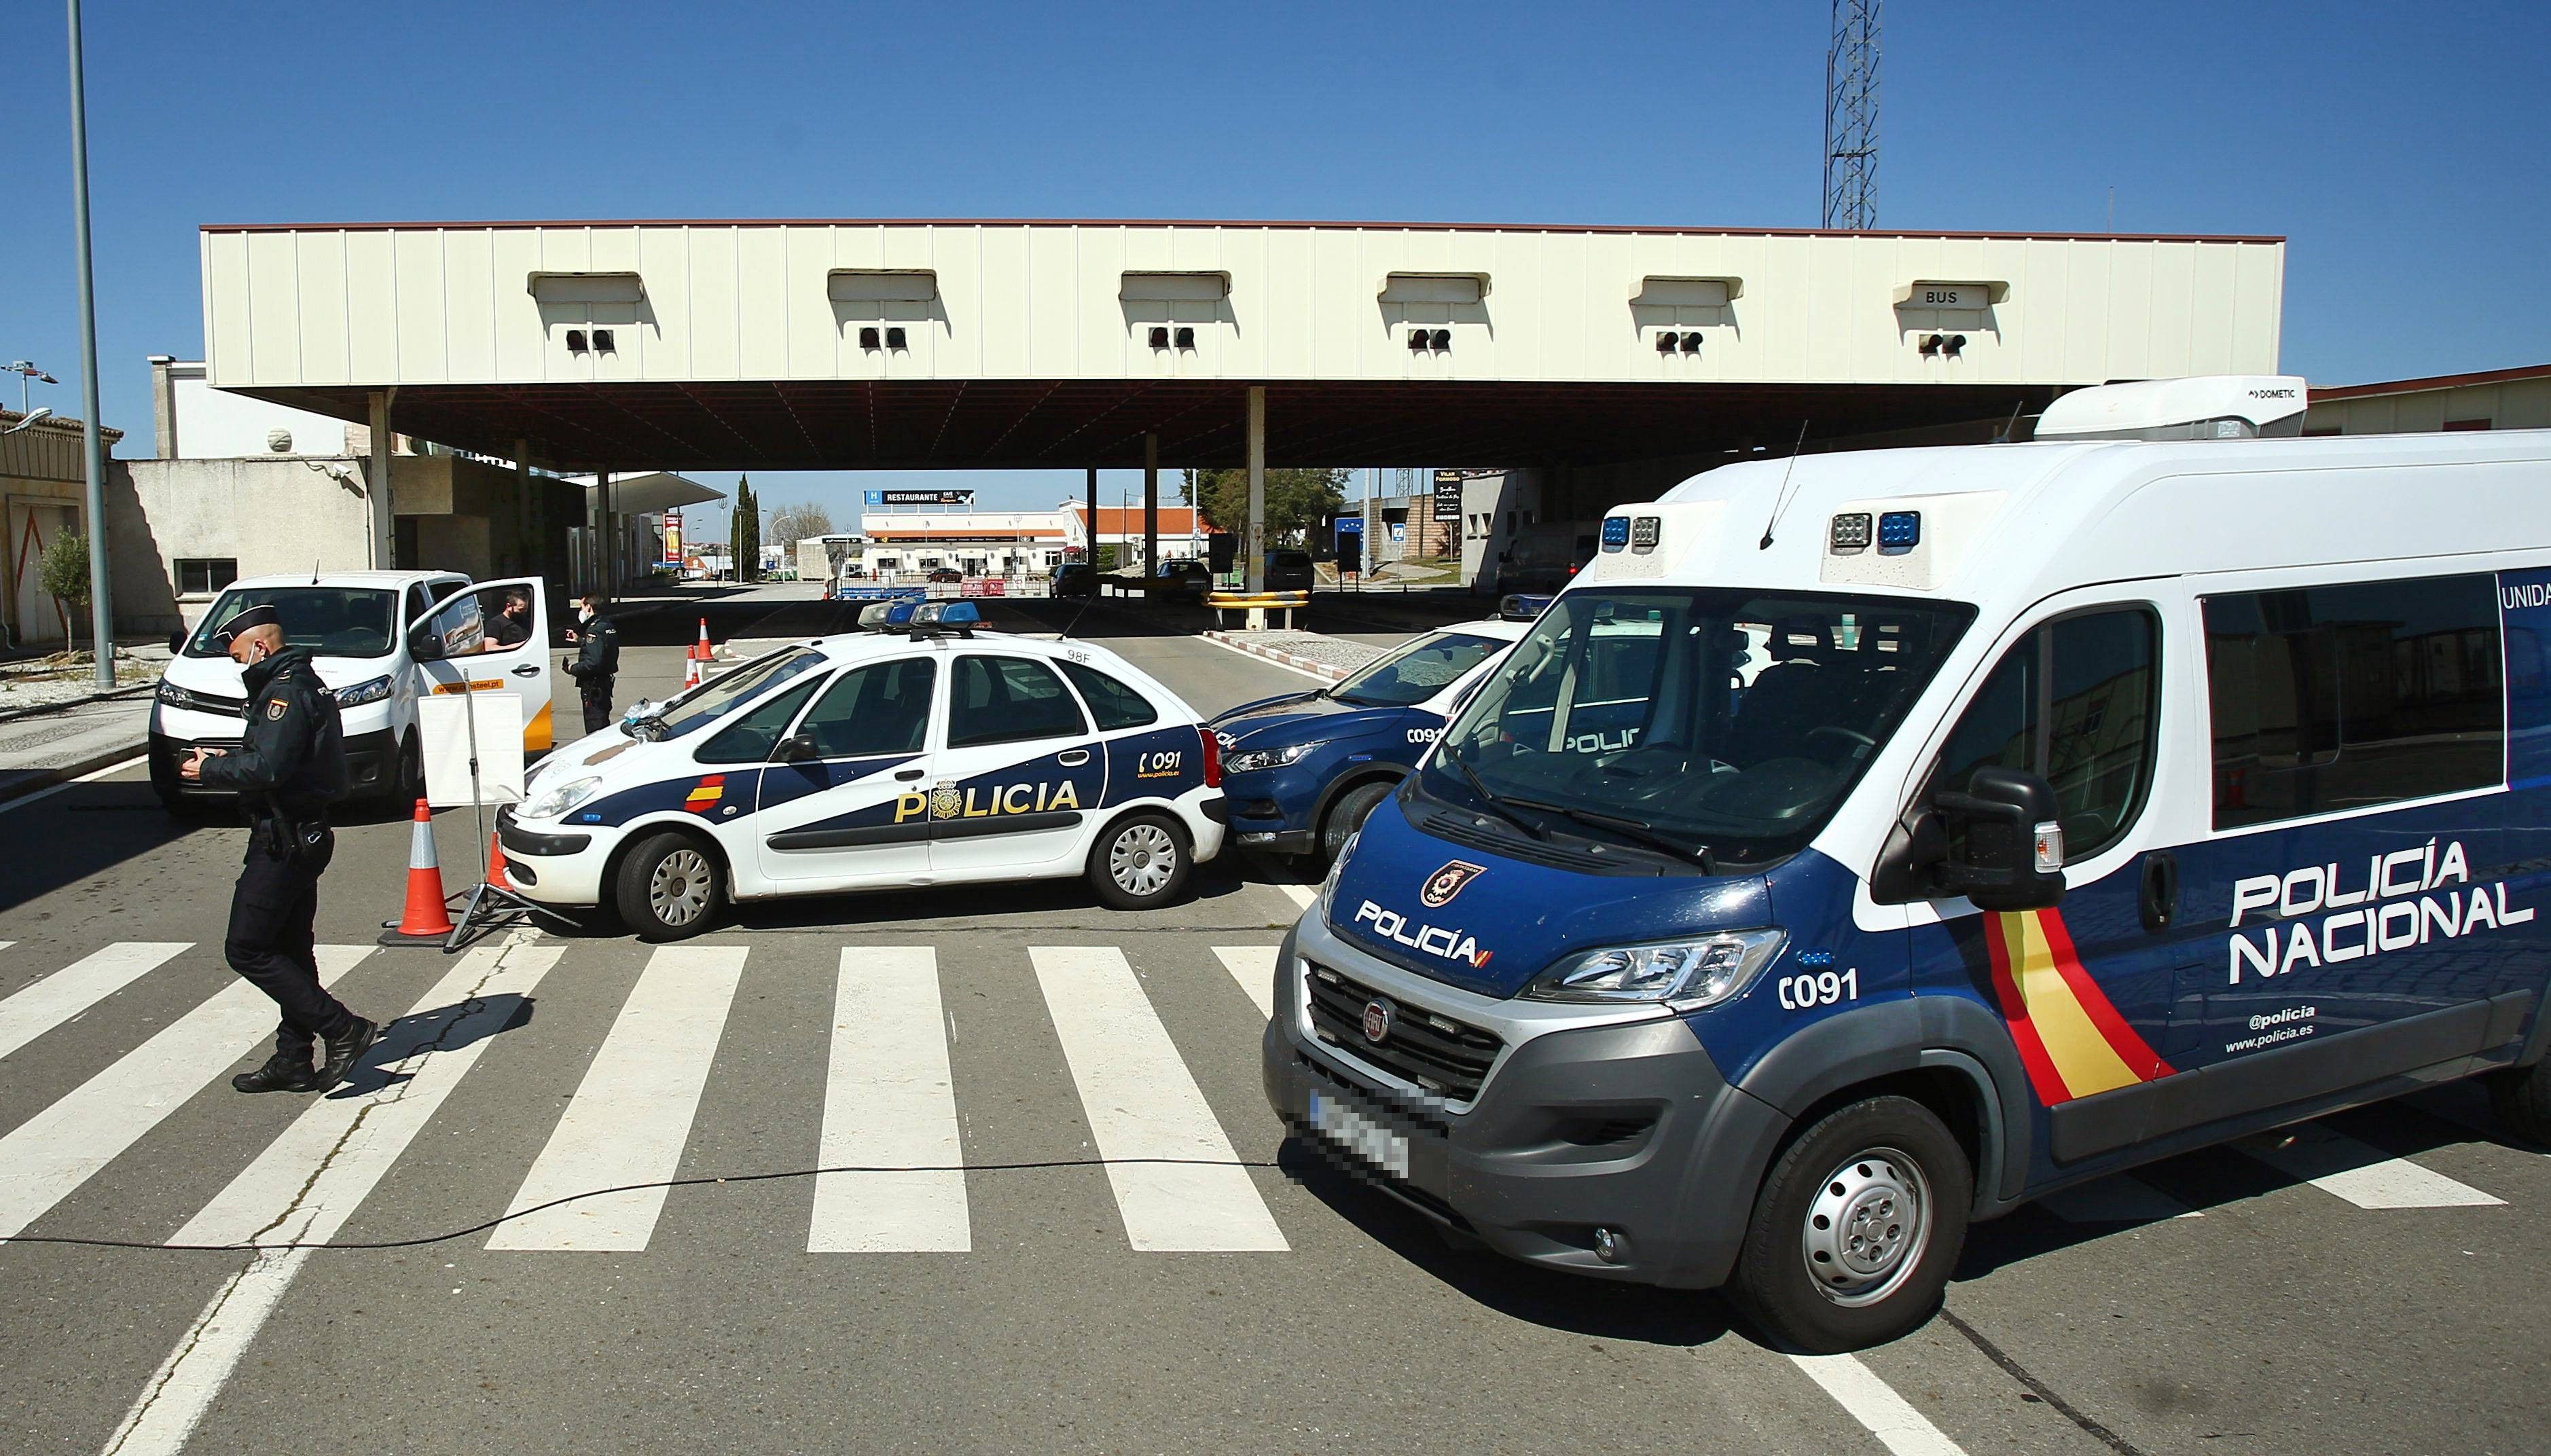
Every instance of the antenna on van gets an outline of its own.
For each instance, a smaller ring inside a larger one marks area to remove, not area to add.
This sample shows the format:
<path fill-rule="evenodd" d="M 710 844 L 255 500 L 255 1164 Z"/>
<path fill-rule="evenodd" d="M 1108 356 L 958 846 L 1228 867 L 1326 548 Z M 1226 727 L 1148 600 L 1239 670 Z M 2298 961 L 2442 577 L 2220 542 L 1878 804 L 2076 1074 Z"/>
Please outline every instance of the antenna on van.
<path fill-rule="evenodd" d="M 1786 505 L 1796 459 L 1802 450 L 1804 437 L 1810 422 L 1807 418 L 1803 420 L 1770 517 L 1767 522 L 1765 531 L 1758 544 L 1758 550 L 1768 550 L 1774 543 L 1774 530 Z"/>
<path fill-rule="evenodd" d="M 2017 420 L 2025 404 L 2025 397 L 2015 400 L 2013 410 L 2003 429 L 1995 438 L 1993 443 L 2011 443 Z"/>
<path fill-rule="evenodd" d="M 321 564 L 320 559 L 314 559 L 313 575 L 311 584 L 315 586 L 319 584 L 320 569 Z"/>

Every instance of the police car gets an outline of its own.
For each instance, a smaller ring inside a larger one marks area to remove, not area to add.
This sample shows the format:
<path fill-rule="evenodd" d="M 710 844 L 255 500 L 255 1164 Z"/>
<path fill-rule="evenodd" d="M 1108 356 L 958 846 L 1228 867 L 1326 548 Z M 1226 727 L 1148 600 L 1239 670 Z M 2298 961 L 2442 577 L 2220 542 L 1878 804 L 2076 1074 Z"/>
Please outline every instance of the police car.
<path fill-rule="evenodd" d="M 725 901 L 851 890 L 1085 876 L 1103 903 L 1134 910 L 1175 898 L 1195 863 L 1212 860 L 1224 840 L 1218 745 L 1185 702 L 1114 654 L 1087 644 L 975 632 L 973 604 L 901 602 L 871 607 L 887 630 L 811 640 L 775 651 L 554 754 L 526 785 L 526 802 L 500 815 L 500 839 L 521 894 L 560 907 L 612 906 L 642 939 L 670 941 L 706 930 Z"/>
<path fill-rule="evenodd" d="M 1487 664 L 1523 635 L 1532 611 L 1509 598 L 1506 615 L 1422 634 L 1378 657 L 1333 686 L 1248 702 L 1212 720 L 1223 751 L 1235 844 L 1271 852 L 1332 857 L 1378 803 L 1397 786 L 1432 743 L 1463 693 L 1483 675 Z"/>
<path fill-rule="evenodd" d="M 1831 1352 L 1894 1339 L 1935 1309 L 1971 1222 L 2141 1163 L 2456 1078 L 2480 1077 L 2512 1132 L 2551 1137 L 2551 431 L 2296 439 L 2299 378 L 2153 381 L 2076 391 L 2045 411 L 2035 443 L 1838 454 L 1718 468 L 1603 520 L 1598 554 L 1470 696 L 1409 784 L 1375 810 L 1280 952 L 1262 1071 L 1274 1109 L 1337 1160 L 1467 1238 L 1549 1269 L 1683 1288 L 1726 1287 L 1759 1326 L 1788 1348 Z"/>

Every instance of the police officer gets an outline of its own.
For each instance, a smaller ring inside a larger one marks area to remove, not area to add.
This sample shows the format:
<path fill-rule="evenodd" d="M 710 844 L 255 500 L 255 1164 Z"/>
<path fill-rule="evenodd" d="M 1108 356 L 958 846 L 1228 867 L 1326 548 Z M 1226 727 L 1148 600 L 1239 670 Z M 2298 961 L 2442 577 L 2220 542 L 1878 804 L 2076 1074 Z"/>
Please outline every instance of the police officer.
<path fill-rule="evenodd" d="M 567 674 L 578 680 L 585 732 L 597 732 L 610 724 L 616 675 L 619 662 L 619 644 L 616 625 L 601 614 L 605 599 L 597 592 L 581 598 L 581 630 L 569 629 L 565 634 L 566 642 L 580 646 L 577 657 L 563 666 Z"/>
<path fill-rule="evenodd" d="M 309 650 L 288 646 L 275 608 L 259 604 L 230 617 L 215 637 L 246 670 L 246 739 L 237 751 L 197 748 L 179 770 L 181 778 L 239 793 L 254 825 L 230 913 L 224 953 L 234 970 L 276 1001 L 280 1009 L 275 1053 L 262 1067 L 232 1079 L 238 1092 L 324 1092 L 342 1082 L 378 1038 L 379 1026 L 353 1013 L 323 988 L 313 954 L 318 883 L 336 847 L 326 808 L 349 784 L 337 700 L 317 676 Z M 324 1060 L 313 1070 L 314 1042 L 324 1042 Z"/>

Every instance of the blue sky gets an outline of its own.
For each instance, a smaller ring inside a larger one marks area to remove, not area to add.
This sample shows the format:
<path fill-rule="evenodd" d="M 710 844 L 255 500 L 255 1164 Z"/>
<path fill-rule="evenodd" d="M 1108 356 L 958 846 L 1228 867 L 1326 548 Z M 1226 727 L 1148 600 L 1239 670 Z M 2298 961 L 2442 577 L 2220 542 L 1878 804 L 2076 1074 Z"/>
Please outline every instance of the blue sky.
<path fill-rule="evenodd" d="M 148 435 L 147 354 L 200 352 L 196 226 L 209 222 L 703 216 L 1258 217 L 1798 227 L 1817 223 L 1826 4 L 1146 5 L 660 3 L 357 5 L 90 0 L 86 36 L 105 420 Z M 2551 360 L 2551 283 L 2539 261 L 2551 210 L 2538 153 L 2550 114 L 2551 6 L 2532 3 L 2008 5 L 1899 0 L 1886 11 L 1879 222 L 1904 228 L 2090 230 L 2131 231 L 2288 235 L 2284 367 L 2327 383 L 2507 366 Z M 13 6 L 0 70 L 11 122 L 0 227 L 0 359 L 33 358 L 64 381 L 36 401 L 75 414 L 78 396 L 61 11 Z M 771 476 L 756 482 L 765 500 L 818 497 L 847 521 L 868 477 Z M 1046 504 L 1078 484 L 1065 474 L 980 477 L 986 504 Z"/>

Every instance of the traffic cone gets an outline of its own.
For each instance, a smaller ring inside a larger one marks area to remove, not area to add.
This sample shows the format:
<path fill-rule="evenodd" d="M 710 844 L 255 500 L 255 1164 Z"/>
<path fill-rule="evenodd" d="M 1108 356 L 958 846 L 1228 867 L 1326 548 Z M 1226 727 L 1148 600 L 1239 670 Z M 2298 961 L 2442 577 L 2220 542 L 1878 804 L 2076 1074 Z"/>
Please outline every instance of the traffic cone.
<path fill-rule="evenodd" d="M 514 888 L 507 877 L 506 861 L 501 846 L 501 832 L 491 831 L 491 841 L 485 881 L 487 884 L 510 893 Z"/>
<path fill-rule="evenodd" d="M 695 656 L 686 661 L 683 683 L 684 690 L 700 685 L 703 680 L 701 660 Z"/>
<path fill-rule="evenodd" d="M 405 907 L 399 920 L 386 928 L 378 943 L 387 946 L 410 945 L 440 945 L 455 931 L 437 861 L 430 806 L 423 798 L 415 806 Z"/>
<path fill-rule="evenodd" d="M 704 662 L 713 661 L 713 651 L 704 617 L 699 619 L 699 631 L 697 641 L 692 654 L 698 661 Z"/>

